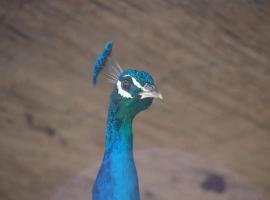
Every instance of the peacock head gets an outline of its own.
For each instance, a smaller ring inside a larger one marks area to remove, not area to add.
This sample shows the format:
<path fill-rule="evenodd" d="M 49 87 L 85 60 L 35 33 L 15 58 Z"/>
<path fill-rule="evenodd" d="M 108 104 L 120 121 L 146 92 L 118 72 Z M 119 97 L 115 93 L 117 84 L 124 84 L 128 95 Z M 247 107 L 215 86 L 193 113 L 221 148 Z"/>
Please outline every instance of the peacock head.
<path fill-rule="evenodd" d="M 162 99 L 162 95 L 158 90 L 155 85 L 155 81 L 150 74 L 144 71 L 132 69 L 126 70 L 124 71 L 117 62 L 112 56 L 112 42 L 110 41 L 105 44 L 103 51 L 99 55 L 93 68 L 93 83 L 95 86 L 97 81 L 97 77 L 102 71 L 108 81 L 114 84 L 113 90 L 111 94 L 111 104 L 117 108 L 117 115 L 132 118 L 141 111 L 145 110 L 151 105 L 154 98 Z"/>
<path fill-rule="evenodd" d="M 126 114 L 134 116 L 139 112 L 146 109 L 151 105 L 154 98 L 162 99 L 162 95 L 157 89 L 155 85 L 154 80 L 150 74 L 144 71 L 135 70 L 131 69 L 125 71 L 121 73 L 116 83 L 116 86 L 113 91 L 111 96 L 111 100 L 115 101 L 120 107 L 120 111 L 125 112 L 122 114 Z"/>

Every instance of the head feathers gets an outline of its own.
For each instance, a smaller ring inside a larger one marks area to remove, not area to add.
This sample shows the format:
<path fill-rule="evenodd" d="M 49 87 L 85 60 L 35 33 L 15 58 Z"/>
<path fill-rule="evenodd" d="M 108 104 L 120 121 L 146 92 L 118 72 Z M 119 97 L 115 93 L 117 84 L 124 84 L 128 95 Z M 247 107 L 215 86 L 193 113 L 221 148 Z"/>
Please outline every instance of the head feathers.
<path fill-rule="evenodd" d="M 113 59 L 112 54 L 113 41 L 109 41 L 107 42 L 106 42 L 102 51 L 98 56 L 95 63 L 93 67 L 92 76 L 92 82 L 94 86 L 95 86 L 97 82 L 97 78 L 102 70 L 104 73 L 107 79 L 108 80 L 112 82 L 116 83 L 118 77 L 121 73 L 123 71 L 119 64 Z"/>

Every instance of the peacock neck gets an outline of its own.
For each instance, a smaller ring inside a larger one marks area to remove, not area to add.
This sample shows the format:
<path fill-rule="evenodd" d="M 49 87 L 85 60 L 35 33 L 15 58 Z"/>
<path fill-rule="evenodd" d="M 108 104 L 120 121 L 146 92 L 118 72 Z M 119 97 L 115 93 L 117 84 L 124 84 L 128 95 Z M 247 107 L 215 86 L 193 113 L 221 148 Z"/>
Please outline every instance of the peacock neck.
<path fill-rule="evenodd" d="M 105 150 L 102 163 L 97 177 L 95 183 L 93 187 L 93 200 L 140 200 L 138 180 L 133 154 L 133 144 L 132 123 L 135 113 L 127 109 L 128 107 L 118 102 L 117 99 L 111 98 L 108 114 L 107 123 L 106 129 Z"/>
<path fill-rule="evenodd" d="M 132 125 L 133 117 L 129 115 L 124 115 L 120 112 L 123 112 L 119 106 L 118 108 L 118 104 L 112 101 L 111 102 L 109 108 L 107 119 L 106 133 L 105 140 L 105 156 L 111 154 L 128 154 L 132 155 L 133 153 L 133 138 Z"/>

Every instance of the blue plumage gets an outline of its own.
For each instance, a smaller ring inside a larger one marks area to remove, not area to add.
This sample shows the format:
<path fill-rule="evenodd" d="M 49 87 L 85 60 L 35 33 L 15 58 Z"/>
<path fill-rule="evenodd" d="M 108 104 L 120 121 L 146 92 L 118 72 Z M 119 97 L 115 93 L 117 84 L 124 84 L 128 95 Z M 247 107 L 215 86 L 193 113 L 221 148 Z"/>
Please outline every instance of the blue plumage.
<path fill-rule="evenodd" d="M 155 86 L 154 80 L 150 74 L 144 71 L 130 69 L 120 73 L 114 74 L 110 74 L 115 77 L 115 86 L 110 96 L 110 100 L 108 112 L 105 139 L 105 149 L 102 162 L 92 190 L 92 200 L 140 200 L 140 195 L 137 173 L 133 156 L 133 139 L 132 122 L 134 118 L 139 112 L 147 109 L 151 105 L 154 98 L 163 98 Z M 103 68 L 106 67 L 107 57 L 110 56 L 112 48 L 112 43 L 108 42 L 105 46 L 101 54 L 99 55 L 93 70 L 93 83 L 95 84 L 98 75 Z"/>
<path fill-rule="evenodd" d="M 109 42 L 105 43 L 103 50 L 98 56 L 94 65 L 92 75 L 92 82 L 95 87 L 97 80 L 97 78 L 100 72 L 106 64 L 107 61 L 109 56 L 111 56 L 112 49 L 113 45 L 113 42 L 111 41 L 107 41 Z"/>
<path fill-rule="evenodd" d="M 125 70 L 121 75 L 121 77 L 124 77 L 128 75 L 133 77 L 137 80 L 139 80 L 142 85 L 146 84 L 147 83 L 153 85 L 155 84 L 155 82 L 153 78 L 148 72 L 140 70 L 128 69 L 129 70 Z"/>

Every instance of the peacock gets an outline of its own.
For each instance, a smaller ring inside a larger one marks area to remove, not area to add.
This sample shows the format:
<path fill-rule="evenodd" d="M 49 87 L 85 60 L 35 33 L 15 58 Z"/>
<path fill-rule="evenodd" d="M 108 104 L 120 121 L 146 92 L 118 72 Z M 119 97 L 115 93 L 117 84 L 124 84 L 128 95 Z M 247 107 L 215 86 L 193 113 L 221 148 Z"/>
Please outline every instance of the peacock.
<path fill-rule="evenodd" d="M 92 71 L 92 82 L 94 86 L 97 84 L 97 77 L 102 75 L 114 85 L 110 95 L 108 112 L 106 125 L 105 140 L 105 148 L 102 162 L 92 189 L 92 200 L 139 200 L 140 197 L 138 178 L 133 153 L 133 139 L 132 122 L 136 115 L 141 111 L 145 110 L 151 105 L 154 98 L 162 99 L 162 95 L 155 86 L 155 82 L 151 75 L 144 71 L 132 69 L 123 70 L 112 55 L 113 41 L 108 41 L 97 58 Z"/>

